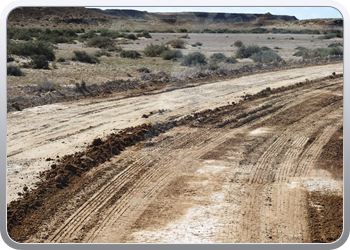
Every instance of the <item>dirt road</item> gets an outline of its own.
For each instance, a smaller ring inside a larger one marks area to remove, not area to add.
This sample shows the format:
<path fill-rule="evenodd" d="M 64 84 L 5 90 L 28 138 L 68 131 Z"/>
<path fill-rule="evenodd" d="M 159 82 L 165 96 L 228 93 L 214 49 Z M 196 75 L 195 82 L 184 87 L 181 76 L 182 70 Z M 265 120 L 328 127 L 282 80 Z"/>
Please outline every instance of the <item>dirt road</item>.
<path fill-rule="evenodd" d="M 8 114 L 8 201 L 15 199 L 25 183 L 28 187 L 35 180 L 34 173 L 48 169 L 56 157 L 84 150 L 95 139 L 127 127 L 139 125 L 146 122 L 166 122 L 178 120 L 175 127 L 147 141 L 136 144 L 98 167 L 82 174 L 85 184 L 76 188 L 58 206 L 44 208 L 53 216 L 42 220 L 39 227 L 32 218 L 30 223 L 35 229 L 29 234 L 16 235 L 17 239 L 24 242 L 135 242 L 202 243 L 217 242 L 221 243 L 250 242 L 298 242 L 335 241 L 339 235 L 339 229 L 342 225 L 342 213 L 330 218 L 317 214 L 325 211 L 329 214 L 335 214 L 343 206 L 330 206 L 329 200 L 342 201 L 342 183 L 341 148 L 333 146 L 342 144 L 343 101 L 343 78 L 329 78 L 308 83 L 312 80 L 328 76 L 333 72 L 342 73 L 342 64 L 329 65 L 261 74 L 189 88 L 125 99 L 114 98 L 83 101 L 39 107 Z M 323 155 L 325 146 L 330 148 L 326 152 L 335 152 L 338 164 L 323 165 L 315 163 L 335 156 Z M 247 95 L 248 100 L 238 105 L 230 105 L 239 100 L 242 95 L 255 93 L 264 89 L 269 93 L 252 99 Z M 290 89 L 281 88 L 277 91 L 266 90 L 295 84 L 299 82 L 304 83 Z M 316 231 L 310 218 L 317 219 L 320 226 Z M 325 233 L 325 228 L 334 228 L 331 233 Z"/>

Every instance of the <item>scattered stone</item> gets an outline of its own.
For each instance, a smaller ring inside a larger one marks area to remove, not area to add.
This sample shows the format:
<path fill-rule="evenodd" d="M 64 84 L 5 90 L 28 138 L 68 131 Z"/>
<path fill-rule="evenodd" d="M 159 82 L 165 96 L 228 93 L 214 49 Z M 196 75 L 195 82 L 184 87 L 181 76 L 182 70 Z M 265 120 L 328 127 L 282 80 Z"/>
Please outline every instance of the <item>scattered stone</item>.
<path fill-rule="evenodd" d="M 95 161 L 91 158 L 85 155 L 83 156 L 79 159 L 86 161 L 94 162 Z"/>
<path fill-rule="evenodd" d="M 52 164 L 51 167 L 51 169 L 56 169 L 57 165 L 56 164 Z"/>
<path fill-rule="evenodd" d="M 37 201 L 35 202 L 35 206 L 41 206 L 42 205 L 41 202 Z"/>
<path fill-rule="evenodd" d="M 23 192 L 24 190 L 26 192 L 28 189 L 27 185 L 26 187 L 25 185 L 23 188 Z"/>
<path fill-rule="evenodd" d="M 55 177 L 55 181 L 59 183 L 63 183 L 64 181 L 64 177 L 62 175 L 58 175 Z"/>
<path fill-rule="evenodd" d="M 102 140 L 99 138 L 96 139 L 95 138 L 92 144 L 94 146 L 98 146 L 102 144 Z"/>

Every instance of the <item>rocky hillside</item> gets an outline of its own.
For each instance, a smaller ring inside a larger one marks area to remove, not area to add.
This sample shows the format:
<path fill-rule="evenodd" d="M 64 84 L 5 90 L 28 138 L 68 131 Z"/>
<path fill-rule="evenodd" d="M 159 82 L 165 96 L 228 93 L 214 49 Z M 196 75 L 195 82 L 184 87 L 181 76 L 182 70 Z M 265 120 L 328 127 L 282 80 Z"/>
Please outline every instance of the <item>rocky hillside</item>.
<path fill-rule="evenodd" d="M 23 7 L 15 9 L 11 12 L 8 18 L 8 26 L 25 27 L 46 27 L 51 28 L 55 27 L 60 28 L 73 27 L 77 28 L 94 29 L 98 28 L 121 29 L 134 31 L 143 29 L 163 31 L 167 29 L 177 30 L 180 29 L 194 30 L 213 29 L 250 29 L 260 27 L 270 26 L 296 28 L 304 27 L 311 28 L 314 26 L 318 28 L 334 28 L 342 25 L 342 19 L 330 20 L 321 19 L 314 21 L 307 22 L 306 20 L 299 21 L 296 17 L 284 15 L 273 15 L 269 13 L 261 14 L 217 13 L 195 12 L 163 13 L 153 13 L 145 11 L 110 9 L 106 10 L 96 9 L 89 9 L 81 7 Z"/>

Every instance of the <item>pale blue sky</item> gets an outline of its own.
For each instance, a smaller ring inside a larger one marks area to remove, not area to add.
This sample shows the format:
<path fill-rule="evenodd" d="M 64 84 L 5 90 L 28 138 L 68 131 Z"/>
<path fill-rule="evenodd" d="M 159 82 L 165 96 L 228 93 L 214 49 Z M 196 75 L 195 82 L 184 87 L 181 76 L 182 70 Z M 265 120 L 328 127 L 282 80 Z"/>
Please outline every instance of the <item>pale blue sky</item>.
<path fill-rule="evenodd" d="M 96 7 L 103 9 L 109 8 L 118 9 L 131 9 L 152 12 L 180 12 L 185 11 L 208 12 L 213 12 L 236 13 L 258 13 L 262 14 L 268 12 L 272 14 L 279 15 L 287 15 L 294 16 L 301 20 L 303 19 L 324 18 L 342 18 L 341 13 L 334 8 L 330 7 Z"/>

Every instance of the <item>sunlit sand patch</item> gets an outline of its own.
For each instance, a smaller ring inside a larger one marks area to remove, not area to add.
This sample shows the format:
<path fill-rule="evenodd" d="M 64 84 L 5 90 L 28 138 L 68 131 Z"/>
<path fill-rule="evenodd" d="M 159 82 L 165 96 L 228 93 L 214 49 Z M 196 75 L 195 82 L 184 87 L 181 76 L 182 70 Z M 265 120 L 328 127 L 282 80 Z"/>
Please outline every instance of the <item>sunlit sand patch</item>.
<path fill-rule="evenodd" d="M 43 113 L 52 111 L 53 110 L 62 109 L 66 109 L 67 107 L 67 106 L 56 104 L 50 104 L 48 105 L 38 106 L 30 108 L 25 109 L 21 111 L 18 111 L 12 112 L 12 114 L 17 115 L 21 115 L 25 113 L 36 113 L 43 112 Z"/>
<path fill-rule="evenodd" d="M 222 165 L 216 164 L 213 163 L 218 163 L 217 161 L 213 160 L 206 160 L 204 163 L 206 164 L 201 168 L 196 171 L 196 172 L 201 174 L 206 173 L 217 173 L 221 171 L 222 170 L 226 169 L 227 167 Z"/>
<path fill-rule="evenodd" d="M 133 235 L 139 242 L 152 243 L 214 243 L 218 229 L 217 225 L 219 218 L 217 215 L 220 210 L 225 197 L 224 193 L 216 192 L 211 197 L 210 204 L 189 209 L 185 215 L 181 219 L 168 224 L 166 227 L 159 230 L 151 231 L 141 231 L 133 233 Z"/>
<path fill-rule="evenodd" d="M 269 128 L 265 128 L 261 127 L 261 128 L 256 129 L 250 132 L 251 135 L 257 135 L 263 133 L 267 133 L 271 131 L 273 129 Z"/>

